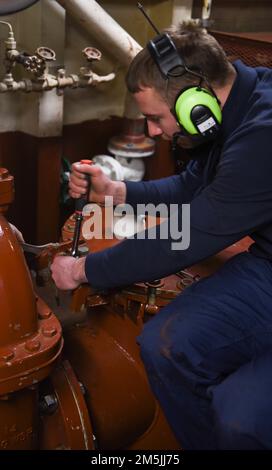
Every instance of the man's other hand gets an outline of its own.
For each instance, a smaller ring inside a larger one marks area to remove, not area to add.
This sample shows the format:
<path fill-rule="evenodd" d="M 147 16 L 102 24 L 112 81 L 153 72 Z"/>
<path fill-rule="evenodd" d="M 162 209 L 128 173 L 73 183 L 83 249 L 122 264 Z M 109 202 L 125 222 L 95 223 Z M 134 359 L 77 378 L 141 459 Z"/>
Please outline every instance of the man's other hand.
<path fill-rule="evenodd" d="M 88 282 L 85 273 L 85 263 L 86 257 L 82 258 L 76 258 L 69 256 L 56 256 L 51 266 L 52 277 L 57 287 L 62 290 L 72 290 L 78 287 L 81 283 Z"/>

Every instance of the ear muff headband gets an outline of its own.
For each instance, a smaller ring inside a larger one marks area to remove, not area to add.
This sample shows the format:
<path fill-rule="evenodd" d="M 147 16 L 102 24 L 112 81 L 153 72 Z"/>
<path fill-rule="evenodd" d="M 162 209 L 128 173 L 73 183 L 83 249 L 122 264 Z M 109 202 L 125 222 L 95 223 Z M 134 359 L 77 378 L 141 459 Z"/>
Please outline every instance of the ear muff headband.
<path fill-rule="evenodd" d="M 198 130 L 192 119 L 192 111 L 197 107 L 203 107 L 203 117 L 206 112 L 215 119 L 217 124 L 220 124 L 222 121 L 222 114 L 219 102 L 218 102 L 217 98 L 208 91 L 202 88 L 198 87 L 191 87 L 186 89 L 180 93 L 176 100 L 174 108 L 175 114 L 178 122 L 189 134 L 194 135 L 198 135 L 202 133 Z"/>

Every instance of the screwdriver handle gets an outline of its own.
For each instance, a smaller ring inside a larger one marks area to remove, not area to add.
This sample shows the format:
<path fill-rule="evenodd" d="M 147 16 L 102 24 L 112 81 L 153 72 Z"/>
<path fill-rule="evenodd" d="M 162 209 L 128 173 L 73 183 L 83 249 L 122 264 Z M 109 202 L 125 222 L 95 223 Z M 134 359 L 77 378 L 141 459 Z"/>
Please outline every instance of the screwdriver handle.
<path fill-rule="evenodd" d="M 90 175 L 86 174 L 85 173 L 85 178 L 88 183 L 87 190 L 85 195 L 83 195 L 75 200 L 75 211 L 81 213 L 84 207 L 88 201 L 88 198 L 90 190 L 91 182 Z M 91 160 L 83 159 L 79 162 L 82 164 L 87 164 L 92 165 L 95 163 Z"/>
<path fill-rule="evenodd" d="M 76 257 L 78 256 L 78 247 L 80 238 L 82 219 L 83 221 L 83 216 L 82 212 L 84 207 L 88 201 L 88 199 L 90 188 L 90 176 L 85 174 L 86 181 L 87 179 L 88 181 L 88 185 L 87 190 L 85 195 L 83 195 L 75 200 L 75 227 L 73 239 L 72 243 L 71 256 Z M 94 163 L 90 160 L 81 160 L 80 163 L 83 164 L 87 164 L 91 165 Z"/>

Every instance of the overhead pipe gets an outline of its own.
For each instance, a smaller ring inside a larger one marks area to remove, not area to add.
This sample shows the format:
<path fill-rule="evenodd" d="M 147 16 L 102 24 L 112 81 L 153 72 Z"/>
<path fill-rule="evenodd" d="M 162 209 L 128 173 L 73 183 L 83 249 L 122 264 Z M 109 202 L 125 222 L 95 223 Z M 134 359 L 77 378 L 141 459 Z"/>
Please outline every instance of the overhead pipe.
<path fill-rule="evenodd" d="M 113 55 L 123 65 L 128 67 L 132 60 L 142 48 L 113 18 L 94 0 L 57 0 L 73 18 L 77 20 L 84 29 L 91 34 L 99 39 L 100 43 L 108 50 L 111 56 Z M 126 95 L 124 116 L 131 119 L 135 119 L 139 118 L 139 111 L 134 101 L 129 94 Z"/>
<path fill-rule="evenodd" d="M 80 23 L 82 27 L 94 36 L 98 37 L 100 41 L 119 62 L 123 65 L 128 66 L 132 60 L 142 48 L 95 0 L 57 0 L 58 3 L 63 6 L 68 13 Z"/>
<path fill-rule="evenodd" d="M 212 0 L 203 0 L 202 11 L 202 19 L 204 20 L 209 19 L 211 14 Z"/>
<path fill-rule="evenodd" d="M 212 23 L 210 19 L 211 13 L 212 4 L 212 0 L 203 0 L 202 5 L 201 23 L 203 27 L 209 29 L 209 28 Z"/>

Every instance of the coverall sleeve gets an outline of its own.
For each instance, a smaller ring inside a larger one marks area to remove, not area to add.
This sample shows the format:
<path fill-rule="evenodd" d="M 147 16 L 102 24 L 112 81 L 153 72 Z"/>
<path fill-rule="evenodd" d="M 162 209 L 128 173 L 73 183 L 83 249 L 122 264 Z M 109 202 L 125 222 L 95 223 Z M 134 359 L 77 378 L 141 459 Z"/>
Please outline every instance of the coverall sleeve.
<path fill-rule="evenodd" d="M 145 204 L 150 203 L 157 205 L 162 202 L 166 204 L 182 202 L 187 203 L 191 201 L 197 188 L 201 185 L 203 176 L 202 167 L 198 160 L 189 161 L 186 170 L 179 174 L 165 178 L 143 182 L 126 182 L 127 192 L 126 202 L 134 207 L 138 204 Z"/>
<path fill-rule="evenodd" d="M 130 284 L 141 281 L 149 281 L 163 277 L 192 265 L 218 252 L 247 235 L 266 226 L 272 219 L 272 160 L 269 131 L 265 129 L 260 129 L 254 132 L 249 133 L 245 131 L 246 140 L 243 135 L 243 130 L 228 143 L 222 151 L 222 157 L 219 162 L 214 180 L 193 199 L 190 205 L 190 246 L 185 250 L 173 250 L 173 240 L 170 233 L 167 239 L 159 239 L 160 226 L 157 227 L 157 238 L 153 240 L 132 238 L 126 240 L 114 247 L 98 253 L 90 254 L 87 258 L 85 265 L 86 274 L 91 285 L 97 288 L 108 288 Z M 177 212 L 180 228 L 182 207 Z M 256 142 L 262 143 L 261 150 L 257 151 Z"/>

